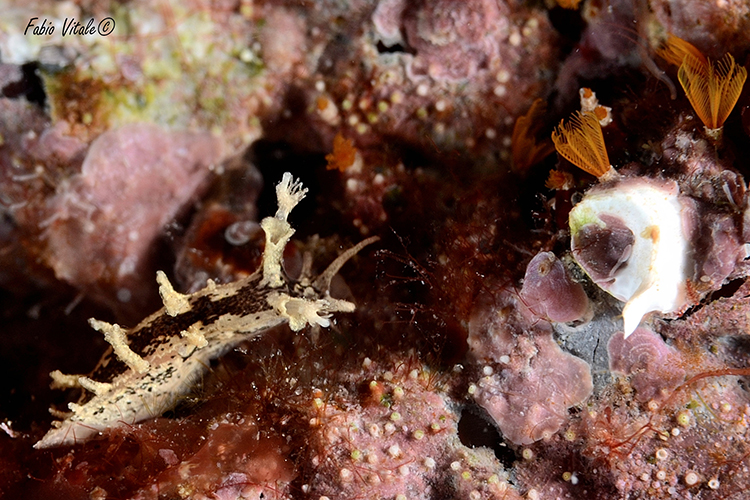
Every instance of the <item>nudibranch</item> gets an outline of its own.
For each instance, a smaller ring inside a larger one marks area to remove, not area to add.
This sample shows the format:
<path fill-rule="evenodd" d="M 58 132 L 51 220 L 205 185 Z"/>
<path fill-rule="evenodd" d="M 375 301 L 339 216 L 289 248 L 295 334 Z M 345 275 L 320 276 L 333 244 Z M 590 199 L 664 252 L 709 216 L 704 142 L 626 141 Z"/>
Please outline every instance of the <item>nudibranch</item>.
<path fill-rule="evenodd" d="M 276 188 L 278 207 L 275 216 L 265 218 L 261 224 L 267 237 L 260 269 L 247 278 L 220 286 L 210 280 L 205 288 L 191 295 L 176 293 L 163 271 L 156 273 L 164 306 L 131 330 L 91 318 L 90 325 L 102 333 L 111 346 L 90 376 L 66 375 L 56 371 L 51 373 L 54 388 L 81 388 L 85 390 L 79 402 L 69 404 L 70 413 L 51 411 L 63 420 L 53 422 L 53 428 L 34 446 L 39 449 L 80 443 L 110 428 L 129 425 L 155 416 L 173 407 L 201 376 L 210 362 L 239 344 L 273 327 L 287 323 L 292 330 L 298 331 L 309 325 L 330 326 L 332 313 L 354 311 L 355 304 L 331 297 L 329 291 L 331 280 L 343 265 L 362 248 L 379 238 L 368 238 L 341 254 L 315 280 L 304 273 L 298 282 L 292 282 L 282 271 L 283 252 L 294 231 L 287 219 L 290 212 L 308 192 L 286 172 Z"/>

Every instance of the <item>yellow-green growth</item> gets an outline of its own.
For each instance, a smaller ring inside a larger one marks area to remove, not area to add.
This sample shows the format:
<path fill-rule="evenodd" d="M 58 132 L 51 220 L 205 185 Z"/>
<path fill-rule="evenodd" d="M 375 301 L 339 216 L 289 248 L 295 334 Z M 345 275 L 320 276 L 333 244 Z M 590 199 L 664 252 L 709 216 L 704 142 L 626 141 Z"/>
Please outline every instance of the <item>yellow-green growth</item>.
<path fill-rule="evenodd" d="M 598 217 L 598 212 L 592 209 L 589 205 L 576 206 L 577 209 L 570 212 L 569 222 L 571 234 L 572 237 L 576 237 L 581 228 L 590 224 L 596 224 L 602 228 L 607 225 Z"/>

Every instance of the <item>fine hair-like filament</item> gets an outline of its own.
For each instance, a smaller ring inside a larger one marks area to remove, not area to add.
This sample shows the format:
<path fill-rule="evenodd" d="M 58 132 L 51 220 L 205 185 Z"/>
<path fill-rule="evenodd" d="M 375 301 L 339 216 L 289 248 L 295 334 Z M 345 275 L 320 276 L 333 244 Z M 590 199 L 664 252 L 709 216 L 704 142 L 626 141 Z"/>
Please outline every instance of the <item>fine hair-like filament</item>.
<path fill-rule="evenodd" d="M 706 64 L 691 54 L 687 54 L 684 59 L 678 71 L 678 78 L 693 108 L 707 129 L 713 130 L 721 128 L 736 104 L 747 76 L 747 70 L 742 66 L 737 64 L 731 54 L 726 54 L 718 63 L 707 60 Z"/>
<path fill-rule="evenodd" d="M 563 119 L 559 126 L 552 134 L 552 139 L 558 153 L 573 164 L 596 177 L 600 177 L 607 173 L 611 168 L 603 137 L 601 126 L 595 114 L 590 112 L 576 112 L 567 123 Z"/>

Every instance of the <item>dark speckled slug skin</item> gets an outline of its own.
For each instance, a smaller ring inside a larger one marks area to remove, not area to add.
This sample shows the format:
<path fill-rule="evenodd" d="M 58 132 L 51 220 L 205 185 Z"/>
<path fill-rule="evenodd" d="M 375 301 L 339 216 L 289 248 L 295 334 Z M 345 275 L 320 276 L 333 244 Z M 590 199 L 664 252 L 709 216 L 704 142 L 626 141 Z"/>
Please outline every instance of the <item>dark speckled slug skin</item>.
<path fill-rule="evenodd" d="M 366 239 L 342 254 L 315 280 L 303 276 L 298 283 L 291 283 L 281 271 L 281 261 L 284 248 L 294 232 L 287 220 L 288 214 L 307 193 L 287 172 L 276 188 L 279 208 L 275 216 L 264 219 L 261 224 L 266 233 L 266 244 L 261 268 L 248 278 L 232 283 L 217 285 L 210 280 L 205 288 L 191 295 L 182 295 L 175 291 L 164 273 L 158 272 L 157 278 L 164 307 L 130 330 L 91 318 L 90 326 L 102 332 L 112 347 L 102 358 L 90 376 L 66 375 L 56 371 L 51 373 L 54 388 L 82 388 L 86 390 L 79 403 L 70 403 L 68 413 L 52 412 L 63 419 L 53 423 L 53 427 L 34 447 L 45 448 L 80 443 L 109 428 L 128 425 L 156 416 L 173 407 L 204 372 L 209 363 L 243 341 L 256 336 L 268 329 L 288 322 L 292 330 L 297 331 L 308 325 L 330 326 L 330 315 L 335 312 L 353 312 L 355 304 L 329 296 L 330 281 L 344 263 L 365 246 L 375 241 L 377 237 Z"/>

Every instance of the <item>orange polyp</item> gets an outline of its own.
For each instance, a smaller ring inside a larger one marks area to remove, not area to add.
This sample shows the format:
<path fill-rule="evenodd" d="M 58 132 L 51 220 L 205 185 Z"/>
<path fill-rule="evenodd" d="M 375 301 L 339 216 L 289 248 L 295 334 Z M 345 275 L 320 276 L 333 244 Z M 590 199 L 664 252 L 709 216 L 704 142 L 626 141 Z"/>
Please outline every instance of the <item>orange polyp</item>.
<path fill-rule="evenodd" d="M 706 57 L 694 46 L 688 42 L 680 38 L 670 34 L 663 47 L 657 50 L 657 54 L 670 63 L 676 66 L 681 66 L 686 56 L 690 55 L 694 57 L 704 65 L 708 64 Z"/>
<path fill-rule="evenodd" d="M 334 137 L 333 146 L 333 152 L 325 156 L 327 163 L 327 169 L 330 170 L 337 169 L 342 172 L 346 171 L 350 167 L 354 164 L 356 160 L 357 150 L 352 140 L 344 138 L 340 133 Z"/>
<path fill-rule="evenodd" d="M 317 108 L 320 112 L 324 110 L 328 107 L 329 103 L 328 99 L 322 96 L 317 98 L 316 103 Z"/>
<path fill-rule="evenodd" d="M 548 189 L 559 190 L 568 190 L 574 188 L 574 182 L 573 177 L 570 173 L 556 170 L 551 170 L 545 185 Z"/>
<path fill-rule="evenodd" d="M 608 112 L 606 108 L 602 106 L 597 106 L 594 110 L 593 112 L 596 116 L 599 121 L 603 120 L 603 119 L 607 118 L 608 114 Z"/>
<path fill-rule="evenodd" d="M 730 114 L 738 99 L 747 76 L 747 71 L 743 66 L 737 65 L 731 54 L 727 54 L 716 64 L 707 59 L 705 63 L 691 54 L 686 54 L 678 72 L 678 78 L 691 104 L 711 136 L 716 135 Z"/>
<path fill-rule="evenodd" d="M 552 134 L 552 139 L 558 153 L 573 164 L 585 171 L 600 178 L 612 170 L 609 160 L 603 137 L 601 126 L 598 119 L 594 113 L 584 113 L 576 112 L 567 123 L 563 120 L 558 127 Z"/>

